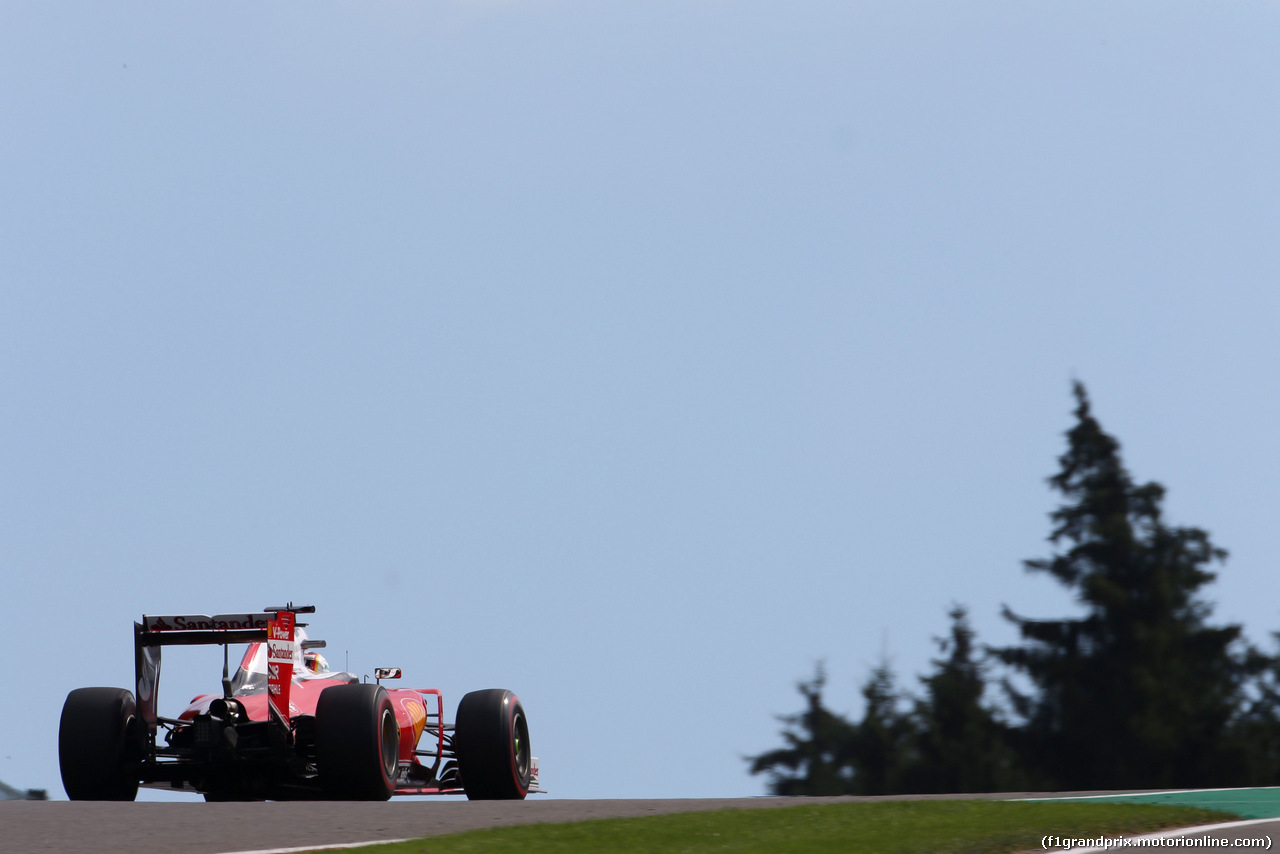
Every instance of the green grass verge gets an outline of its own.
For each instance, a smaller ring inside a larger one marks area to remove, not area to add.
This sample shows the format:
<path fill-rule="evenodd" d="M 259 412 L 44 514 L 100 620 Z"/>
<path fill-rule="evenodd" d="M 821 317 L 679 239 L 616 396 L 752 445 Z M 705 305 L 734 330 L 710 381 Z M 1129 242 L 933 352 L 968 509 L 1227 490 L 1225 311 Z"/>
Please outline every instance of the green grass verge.
<path fill-rule="evenodd" d="M 1146 805 L 1066 802 L 1032 802 L 964 801 L 888 801 L 703 812 L 558 824 L 525 825 L 447 835 L 357 849 L 368 854 L 665 854 L 689 852 L 728 852 L 732 854 L 786 854 L 790 852 L 857 852 L 869 854 L 995 854 L 1039 850 L 1043 836 L 1089 838 L 1232 820 L 1234 815 L 1194 808 Z"/>

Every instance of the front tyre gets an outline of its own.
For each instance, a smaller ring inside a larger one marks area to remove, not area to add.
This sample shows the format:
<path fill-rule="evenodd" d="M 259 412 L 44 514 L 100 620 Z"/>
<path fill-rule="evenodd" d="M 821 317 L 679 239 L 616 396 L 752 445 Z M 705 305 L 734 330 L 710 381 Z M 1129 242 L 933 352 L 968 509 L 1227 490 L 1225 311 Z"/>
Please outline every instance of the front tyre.
<path fill-rule="evenodd" d="M 502 689 L 490 689 L 467 693 L 458 706 L 453 743 L 463 787 L 469 799 L 524 799 L 529 792 L 531 773 L 531 748 L 527 720 L 518 697 L 510 691 Z"/>
<path fill-rule="evenodd" d="M 385 689 L 375 684 L 356 683 L 328 687 L 320 696 L 316 710 L 316 752 L 319 777 L 326 794 L 331 798 L 351 800 L 388 800 L 394 791 L 398 766 L 399 744 L 399 728 L 391 701 Z"/>
<path fill-rule="evenodd" d="M 132 693 L 124 689 L 95 687 L 72 690 L 64 703 L 59 726 L 59 763 L 64 788 L 70 800 L 132 801 L 136 798 L 139 782 L 137 771 L 141 752 L 141 722 L 136 716 L 136 704 Z"/>

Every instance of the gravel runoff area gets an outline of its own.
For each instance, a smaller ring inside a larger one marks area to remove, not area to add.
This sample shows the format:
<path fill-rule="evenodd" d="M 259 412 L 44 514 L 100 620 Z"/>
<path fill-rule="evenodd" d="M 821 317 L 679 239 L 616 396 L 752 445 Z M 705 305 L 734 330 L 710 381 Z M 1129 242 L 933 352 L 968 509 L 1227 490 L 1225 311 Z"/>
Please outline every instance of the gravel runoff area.
<path fill-rule="evenodd" d="M 209 854 L 316 845 L 414 838 L 499 826 L 545 822 L 560 822 L 732 808 L 769 808 L 818 803 L 913 799 L 910 795 L 887 798 L 838 797 L 824 798 L 644 799 L 631 800 L 543 799 L 535 797 L 519 802 L 470 801 L 438 798 L 400 799 L 384 802 L 121 803 L 52 801 L 16 801 L 0 803 L 0 854 L 135 854 L 150 851 L 174 851 L 183 854 Z M 1099 792 L 1066 793 L 1012 793 L 977 795 L 917 796 L 913 798 L 985 799 L 1108 794 Z"/>

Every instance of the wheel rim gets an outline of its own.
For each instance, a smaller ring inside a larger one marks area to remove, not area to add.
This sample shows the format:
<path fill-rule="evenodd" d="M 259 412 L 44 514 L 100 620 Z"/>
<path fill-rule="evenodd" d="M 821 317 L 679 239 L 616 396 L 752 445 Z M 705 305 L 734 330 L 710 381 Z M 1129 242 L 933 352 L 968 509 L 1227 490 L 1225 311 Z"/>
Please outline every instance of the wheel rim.
<path fill-rule="evenodd" d="M 381 759 L 384 772 L 388 780 L 395 780 L 398 762 L 398 751 L 399 736 L 398 727 L 394 713 L 389 709 L 385 709 L 381 717 L 380 729 Z"/>
<path fill-rule="evenodd" d="M 530 772 L 530 749 L 527 725 L 522 714 L 517 714 L 513 723 L 513 753 L 516 775 L 522 787 L 528 784 Z"/>

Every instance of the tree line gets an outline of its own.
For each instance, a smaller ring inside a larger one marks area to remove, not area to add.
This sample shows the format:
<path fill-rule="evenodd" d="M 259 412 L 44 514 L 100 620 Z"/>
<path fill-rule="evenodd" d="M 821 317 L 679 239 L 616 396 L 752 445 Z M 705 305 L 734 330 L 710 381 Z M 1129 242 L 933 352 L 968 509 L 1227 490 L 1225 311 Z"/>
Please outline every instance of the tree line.
<path fill-rule="evenodd" d="M 1021 642 L 1004 648 L 979 645 L 964 606 L 951 609 L 949 632 L 937 641 L 940 653 L 914 693 L 900 689 L 889 663 L 882 661 L 862 685 L 863 715 L 854 721 L 824 706 L 825 670 L 797 685 L 804 702 L 801 712 L 781 717 L 783 746 L 748 758 L 751 774 L 767 774 L 771 792 L 780 795 L 878 794 L 1199 787 L 1273 785 L 1280 779 L 1280 656 L 1265 653 L 1244 640 L 1240 625 L 1212 625 L 1210 605 L 1201 593 L 1227 555 L 1199 528 L 1169 526 L 1161 513 L 1165 489 L 1156 482 L 1135 484 L 1122 462 L 1119 443 L 1096 421 L 1084 385 L 1074 384 L 1075 420 L 1050 485 L 1063 501 L 1051 515 L 1050 557 L 1025 561 L 1026 570 L 1050 576 L 1070 591 L 1083 612 L 1067 619 L 1031 619 L 1003 607 L 1003 617 L 1017 627 Z"/>

